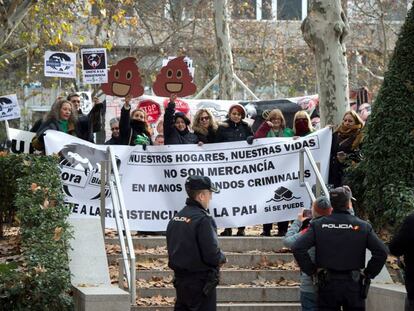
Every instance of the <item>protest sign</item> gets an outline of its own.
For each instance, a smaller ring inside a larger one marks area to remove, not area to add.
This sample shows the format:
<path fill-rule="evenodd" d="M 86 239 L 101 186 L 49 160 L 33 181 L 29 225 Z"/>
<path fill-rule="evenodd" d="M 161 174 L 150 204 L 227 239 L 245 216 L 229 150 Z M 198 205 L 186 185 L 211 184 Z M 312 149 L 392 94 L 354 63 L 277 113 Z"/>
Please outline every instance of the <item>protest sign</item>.
<path fill-rule="evenodd" d="M 46 50 L 44 60 L 44 75 L 47 77 L 73 78 L 76 78 L 76 53 L 65 52 L 47 51 Z"/>
<path fill-rule="evenodd" d="M 13 94 L 9 95 L 5 95 L 0 97 L 0 121 L 2 121 L 21 118 L 20 117 L 20 109 L 17 98 L 16 94 Z"/>
<path fill-rule="evenodd" d="M 331 129 L 323 129 L 306 136 L 295 140 L 287 138 L 267 138 L 256 140 L 251 146 L 244 142 L 196 145 L 147 146 L 146 151 L 140 146 L 113 146 L 119 170 L 131 230 L 156 231 L 163 231 L 171 217 L 183 207 L 186 195 L 184 187 L 185 179 L 190 175 L 205 175 L 210 177 L 216 186 L 220 189 L 220 193 L 214 195 L 210 208 L 210 213 L 215 219 L 219 227 L 233 227 L 283 221 L 295 219 L 302 208 L 310 208 L 311 201 L 304 187 L 299 185 L 299 150 L 304 147 L 309 147 L 316 161 L 321 163 L 321 174 L 327 181 L 331 140 Z M 48 131 L 45 138 L 46 150 L 48 154 L 57 153 L 60 157 L 60 170 L 67 202 L 73 203 L 72 214 L 76 216 L 95 216 L 100 214 L 100 161 L 106 158 L 105 146 L 99 146 L 78 139 L 61 132 Z M 107 193 L 107 207 L 106 214 L 108 227 L 115 227 L 109 193 Z M 315 183 L 315 176 L 308 163 L 305 163 L 305 177 L 311 184 Z"/>
<path fill-rule="evenodd" d="M 11 142 L 10 152 L 13 153 L 28 153 L 32 154 L 34 152 L 34 148 L 32 147 L 31 142 L 35 135 L 36 134 L 31 132 L 19 130 L 20 129 L 9 128 L 9 138 Z"/>
<path fill-rule="evenodd" d="M 107 83 L 108 79 L 107 63 L 106 48 L 94 48 L 90 49 L 81 49 L 81 56 L 83 79 L 83 83 L 96 84 Z"/>
<path fill-rule="evenodd" d="M 103 92 L 107 95 L 121 97 L 125 97 L 129 95 L 134 98 L 140 96 L 144 93 L 144 89 L 141 85 L 142 81 L 136 61 L 135 57 L 128 57 L 121 60 L 117 63 L 110 67 L 109 74 L 108 83 L 103 84 L 101 88 Z"/>

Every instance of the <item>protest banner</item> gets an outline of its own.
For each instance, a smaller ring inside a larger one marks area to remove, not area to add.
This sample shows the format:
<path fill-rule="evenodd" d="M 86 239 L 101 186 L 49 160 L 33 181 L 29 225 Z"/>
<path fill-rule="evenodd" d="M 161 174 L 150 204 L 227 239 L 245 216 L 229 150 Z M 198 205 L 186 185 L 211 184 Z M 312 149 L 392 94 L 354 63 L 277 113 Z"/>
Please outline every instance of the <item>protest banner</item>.
<path fill-rule="evenodd" d="M 107 61 L 106 50 L 105 48 L 94 48 L 90 49 L 81 49 L 81 56 L 83 79 L 83 83 L 96 84 L 107 83 L 108 79 Z"/>
<path fill-rule="evenodd" d="M 76 53 L 50 51 L 46 51 L 44 58 L 44 75 L 47 77 L 73 78 L 76 78 L 76 57 L 77 59 Z"/>
<path fill-rule="evenodd" d="M 284 138 L 267 138 L 255 140 L 252 145 L 242 142 L 196 145 L 147 146 L 146 151 L 140 146 L 113 146 L 123 188 L 128 218 L 132 230 L 153 231 L 164 231 L 170 218 L 184 206 L 186 194 L 184 187 L 185 179 L 190 175 L 204 175 L 209 176 L 221 192 L 214 195 L 210 208 L 210 213 L 215 219 L 219 227 L 234 227 L 282 221 L 295 219 L 302 208 L 309 208 L 311 204 L 310 198 L 305 189 L 299 185 L 299 150 L 304 147 L 309 147 L 316 161 L 321 163 L 321 174 L 327 181 L 331 140 L 331 129 L 322 129 L 304 137 L 296 139 Z M 106 146 L 95 145 L 60 132 L 48 131 L 45 138 L 46 150 L 48 154 L 57 153 L 60 157 L 60 170 L 67 202 L 72 203 L 72 215 L 83 217 L 96 216 L 100 214 L 100 161 L 106 158 Z M 107 227 L 115 227 L 109 193 L 107 193 L 106 209 Z M 315 176 L 308 163 L 305 163 L 305 177 L 311 184 L 315 183 Z"/>
<path fill-rule="evenodd" d="M 17 96 L 16 94 L 12 94 L 8 95 L 5 95 L 0 97 L 0 121 L 3 121 L 20 118 L 20 108 L 18 103 Z"/>
<path fill-rule="evenodd" d="M 32 147 L 31 142 L 33 138 L 35 135 L 35 133 L 30 132 L 12 128 L 8 128 L 9 134 L 9 138 L 11 142 L 10 151 L 12 153 L 24 153 L 31 154 L 34 152 L 34 148 Z"/>

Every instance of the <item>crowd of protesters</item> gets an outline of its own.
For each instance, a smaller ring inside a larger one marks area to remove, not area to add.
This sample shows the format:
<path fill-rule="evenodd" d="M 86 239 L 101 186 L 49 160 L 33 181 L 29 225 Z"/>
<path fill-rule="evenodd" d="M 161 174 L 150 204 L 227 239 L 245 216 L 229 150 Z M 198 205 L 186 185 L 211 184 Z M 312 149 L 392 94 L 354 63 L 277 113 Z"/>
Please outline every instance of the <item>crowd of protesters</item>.
<path fill-rule="evenodd" d="M 239 141 L 246 141 L 250 144 L 256 139 L 272 137 L 293 137 L 293 139 L 306 136 L 315 131 L 308 113 L 304 110 L 299 111 L 294 115 L 292 129 L 287 125 L 283 113 L 279 108 L 263 113 L 264 121 L 254 133 L 246 119 L 246 110 L 241 104 L 232 104 L 228 111 L 227 119 L 222 122 L 217 122 L 209 109 L 199 109 L 194 115 L 192 125 L 189 117 L 182 112 L 176 110 L 175 97 L 171 96 L 164 115 L 161 126 L 157 129 L 158 135 L 154 135 L 145 110 L 138 108 L 131 110 L 131 97 L 127 96 L 121 109 L 120 118 L 114 118 L 110 120 L 111 138 L 104 143 L 108 145 L 142 145 L 145 149 L 147 145 L 202 144 Z M 88 114 L 84 114 L 80 108 L 80 95 L 73 93 L 64 98 L 58 98 L 45 118 L 37 122 L 32 129 L 37 134 L 32 142 L 35 149 L 44 151 L 43 137 L 46 130 L 51 129 L 61 131 L 94 143 L 93 133 L 101 129 L 100 116 L 103 105 L 95 97 L 93 108 Z M 353 163 L 361 160 L 360 148 L 363 141 L 363 127 L 369 116 L 370 106 L 367 102 L 359 106 L 359 114 L 352 110 L 346 112 L 340 125 L 333 129 L 332 143 L 330 157 L 329 183 L 335 188 L 344 184 L 346 169 Z M 277 236 L 284 236 L 288 230 L 289 222 L 285 221 L 277 223 Z M 263 225 L 262 236 L 270 236 L 273 224 L 269 223 Z M 231 228 L 227 228 L 220 235 L 230 237 L 233 233 Z M 239 227 L 236 236 L 245 236 L 245 227 Z"/>
<path fill-rule="evenodd" d="M 312 124 L 309 114 L 304 109 L 295 113 L 291 129 L 287 124 L 283 113 L 279 108 L 263 113 L 264 121 L 254 133 L 246 119 L 246 111 L 241 104 L 232 104 L 228 111 L 227 119 L 222 122 L 217 122 L 209 109 L 199 109 L 194 115 L 192 125 L 190 118 L 182 112 L 176 110 L 175 98 L 172 96 L 166 108 L 162 123 L 158 128 L 155 136 L 149 123 L 146 112 L 138 108 L 131 110 L 131 97 L 126 97 L 119 117 L 110 120 L 111 138 L 104 143 L 108 145 L 142 145 L 145 150 L 147 145 L 202 144 L 241 141 L 246 141 L 249 145 L 256 139 L 275 137 L 291 137 L 295 139 L 311 134 L 317 127 Z M 310 216 L 299 214 L 298 219 L 292 222 L 279 222 L 276 236 L 285 236 L 284 240 L 285 246 L 293 249 L 302 269 L 301 276 L 300 298 L 303 310 L 317 310 L 321 302 L 322 289 L 316 285 L 309 268 L 319 264 L 322 260 L 315 254 L 318 250 L 317 234 L 314 241 L 305 241 L 304 234 L 309 230 L 317 230 L 317 224 L 323 225 L 329 218 L 344 217 L 350 222 L 358 222 L 367 227 L 367 234 L 372 235 L 372 230 L 369 225 L 357 218 L 349 218 L 348 214 L 353 215 L 353 209 L 347 205 L 351 194 L 345 193 L 348 188 L 342 186 L 347 182 L 346 178 L 347 168 L 357 162 L 362 161 L 361 146 L 363 142 L 364 125 L 368 122 L 371 109 L 369 103 L 364 103 L 355 111 L 351 109 L 344 114 L 341 124 L 336 127 L 330 126 L 333 132 L 330 156 L 328 184 L 339 191 L 348 200 L 343 204 L 331 204 L 327 198 L 321 197 L 312 203 Z M 36 122 L 31 131 L 37 133 L 32 142 L 35 149 L 44 151 L 44 134 L 49 129 L 64 132 L 94 143 L 94 133 L 101 129 L 101 112 L 103 105 L 95 97 L 93 109 L 85 115 L 80 108 L 80 97 L 76 94 L 71 94 L 66 98 L 58 98 L 52 106 L 45 118 Z M 404 255 L 407 263 L 407 290 L 409 294 L 407 300 L 408 311 L 413 309 L 412 248 L 407 246 L 412 244 L 412 225 L 413 215 L 410 215 L 399 232 L 390 245 L 391 252 L 398 256 Z M 329 272 L 331 280 L 343 280 L 343 274 L 328 267 L 322 267 Z M 271 236 L 273 223 L 263 224 L 262 236 Z M 323 303 L 338 305 L 342 304 L 327 294 Z M 376 269 L 373 275 L 358 274 L 358 280 L 374 277 L 380 270 Z M 221 236 L 230 236 L 234 233 L 230 227 L 221 232 Z M 385 251 L 382 249 L 377 256 L 381 262 L 378 267 L 383 265 Z M 239 227 L 236 236 L 245 236 L 245 227 Z M 345 275 L 349 282 L 355 282 L 353 273 Z M 371 246 L 363 244 L 360 252 Z M 339 290 L 347 300 L 347 292 Z M 358 297 L 353 303 L 362 304 Z M 338 288 L 343 285 L 343 281 L 338 281 Z M 354 266 L 350 271 L 361 267 Z M 298 247 L 305 243 L 305 248 Z M 378 247 L 383 248 L 377 240 Z M 319 217 L 326 220 L 319 221 Z"/>

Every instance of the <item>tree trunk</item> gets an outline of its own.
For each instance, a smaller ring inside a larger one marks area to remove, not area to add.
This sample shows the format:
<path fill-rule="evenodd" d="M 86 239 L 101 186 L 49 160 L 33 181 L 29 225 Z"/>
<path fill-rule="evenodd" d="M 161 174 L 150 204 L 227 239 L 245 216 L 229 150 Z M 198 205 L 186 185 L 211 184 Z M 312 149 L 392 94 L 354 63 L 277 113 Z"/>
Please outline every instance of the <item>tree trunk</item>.
<path fill-rule="evenodd" d="M 25 0 L 18 4 L 18 1 L 13 1 L 8 5 L 2 4 L 3 10 L 0 14 L 1 25 L 0 30 L 0 49 L 4 46 L 13 32 L 21 22 L 25 16 L 29 11 L 34 4 L 37 3 L 37 0 Z"/>
<path fill-rule="evenodd" d="M 215 10 L 214 11 L 215 28 L 217 51 L 219 62 L 219 99 L 233 99 L 234 92 L 233 83 L 233 60 L 230 42 L 230 35 L 228 21 L 227 0 L 214 0 L 214 6 Z"/>
<path fill-rule="evenodd" d="M 350 108 L 348 100 L 349 99 L 348 72 L 344 39 L 348 32 L 349 28 L 346 17 L 342 9 L 340 0 L 311 0 L 310 11 L 308 15 L 303 22 L 302 27 L 302 32 L 305 40 L 311 49 L 315 57 L 316 63 L 316 68 L 319 92 L 319 104 L 321 121 L 321 125 L 324 126 L 328 124 L 337 125 L 341 123 L 344 113 Z"/>

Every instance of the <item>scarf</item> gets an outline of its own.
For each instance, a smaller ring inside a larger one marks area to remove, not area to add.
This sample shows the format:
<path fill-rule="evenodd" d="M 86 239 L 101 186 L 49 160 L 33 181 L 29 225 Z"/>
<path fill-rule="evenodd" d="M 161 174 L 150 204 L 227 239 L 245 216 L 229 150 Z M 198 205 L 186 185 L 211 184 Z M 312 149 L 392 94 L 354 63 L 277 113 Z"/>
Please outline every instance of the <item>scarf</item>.
<path fill-rule="evenodd" d="M 59 129 L 63 132 L 66 133 L 68 133 L 69 128 L 69 124 L 68 120 L 58 120 Z"/>
<path fill-rule="evenodd" d="M 337 132 L 340 139 L 342 140 L 354 137 L 354 139 L 352 145 L 352 150 L 356 150 L 362 141 L 363 137 L 361 132 L 362 126 L 362 124 L 357 124 L 350 127 L 351 128 L 345 127 L 342 123 L 336 130 L 335 132 Z"/>
<path fill-rule="evenodd" d="M 281 137 L 285 136 L 283 135 L 283 131 L 284 130 L 280 129 L 276 131 L 272 129 L 271 129 L 267 132 L 266 137 Z"/>
<path fill-rule="evenodd" d="M 298 136 L 302 136 L 300 137 L 307 135 L 310 131 L 309 127 L 308 120 L 303 119 L 299 119 L 295 121 L 295 125 L 296 131 L 295 135 Z"/>

